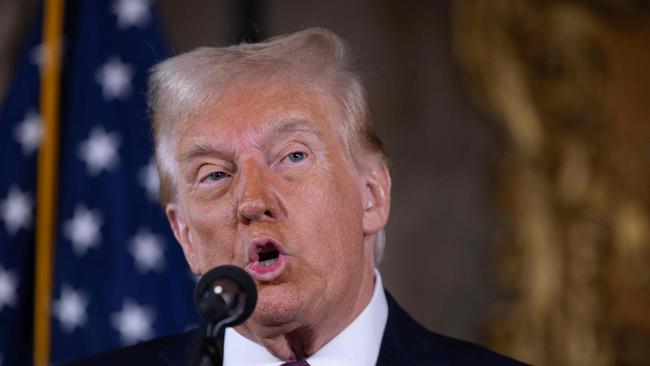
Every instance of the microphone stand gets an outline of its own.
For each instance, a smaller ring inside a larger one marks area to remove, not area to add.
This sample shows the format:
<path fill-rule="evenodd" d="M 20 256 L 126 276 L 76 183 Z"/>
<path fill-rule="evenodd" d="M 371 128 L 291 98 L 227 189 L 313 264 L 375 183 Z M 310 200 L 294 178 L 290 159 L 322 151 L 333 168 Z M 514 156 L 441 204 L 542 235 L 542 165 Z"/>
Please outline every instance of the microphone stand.
<path fill-rule="evenodd" d="M 193 354 L 191 358 L 190 366 L 221 366 L 223 363 L 223 330 L 220 331 L 219 327 L 214 323 L 203 322 L 199 330 L 198 339 L 195 343 Z"/>

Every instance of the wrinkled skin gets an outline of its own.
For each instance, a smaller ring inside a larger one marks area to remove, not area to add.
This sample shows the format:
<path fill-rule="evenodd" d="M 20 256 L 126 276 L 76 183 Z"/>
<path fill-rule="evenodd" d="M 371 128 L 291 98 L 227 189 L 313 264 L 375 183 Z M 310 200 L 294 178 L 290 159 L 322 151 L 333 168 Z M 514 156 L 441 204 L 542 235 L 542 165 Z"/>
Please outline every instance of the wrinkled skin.
<path fill-rule="evenodd" d="M 176 180 L 176 200 L 165 208 L 168 218 L 193 272 L 201 275 L 216 265 L 231 264 L 243 267 L 248 266 L 251 239 L 268 236 L 280 243 L 285 253 L 286 262 L 279 274 L 269 281 L 256 280 L 259 294 L 258 304 L 252 317 L 236 329 L 240 334 L 264 346 L 277 357 L 286 360 L 299 359 L 311 355 L 347 326 L 370 301 L 374 284 L 373 237 L 386 223 L 390 202 L 390 179 L 385 163 L 372 164 L 371 168 L 357 169 L 337 132 L 340 117 L 338 106 L 326 92 L 289 82 L 279 85 L 269 85 L 259 82 L 247 82 L 232 85 L 178 129 L 175 151 L 177 169 Z"/>

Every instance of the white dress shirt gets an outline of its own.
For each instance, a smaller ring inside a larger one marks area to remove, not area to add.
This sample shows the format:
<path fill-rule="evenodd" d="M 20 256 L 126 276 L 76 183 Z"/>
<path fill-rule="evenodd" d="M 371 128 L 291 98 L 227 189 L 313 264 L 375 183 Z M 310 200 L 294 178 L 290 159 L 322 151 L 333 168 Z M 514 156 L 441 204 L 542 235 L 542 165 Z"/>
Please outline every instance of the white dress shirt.
<path fill-rule="evenodd" d="M 374 290 L 371 300 L 362 312 L 342 331 L 313 355 L 307 358 L 307 362 L 312 366 L 359 366 L 366 365 L 371 366 L 376 364 L 388 315 L 388 306 L 379 272 L 375 268 L 375 279 Z M 224 343 L 224 353 L 223 366 L 279 366 L 285 362 L 274 356 L 264 347 L 244 337 L 232 328 L 226 328 Z"/>

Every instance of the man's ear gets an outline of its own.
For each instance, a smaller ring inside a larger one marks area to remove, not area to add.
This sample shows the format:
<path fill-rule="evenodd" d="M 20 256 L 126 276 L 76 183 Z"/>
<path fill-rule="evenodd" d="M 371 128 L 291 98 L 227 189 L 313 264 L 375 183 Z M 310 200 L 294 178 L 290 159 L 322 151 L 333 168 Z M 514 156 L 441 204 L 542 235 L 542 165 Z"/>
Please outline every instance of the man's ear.
<path fill-rule="evenodd" d="M 196 275 L 201 275 L 197 251 L 192 241 L 192 237 L 188 227 L 185 215 L 183 211 L 177 203 L 171 203 L 166 205 L 165 212 L 168 220 L 170 224 L 175 237 L 181 246 L 185 257 L 189 265 L 192 272 Z"/>
<path fill-rule="evenodd" d="M 363 228 L 366 235 L 374 234 L 381 230 L 386 225 L 389 215 L 391 200 L 391 180 L 388 168 L 384 162 L 379 164 L 374 164 L 372 168 L 368 169 L 364 174 L 363 201 Z"/>

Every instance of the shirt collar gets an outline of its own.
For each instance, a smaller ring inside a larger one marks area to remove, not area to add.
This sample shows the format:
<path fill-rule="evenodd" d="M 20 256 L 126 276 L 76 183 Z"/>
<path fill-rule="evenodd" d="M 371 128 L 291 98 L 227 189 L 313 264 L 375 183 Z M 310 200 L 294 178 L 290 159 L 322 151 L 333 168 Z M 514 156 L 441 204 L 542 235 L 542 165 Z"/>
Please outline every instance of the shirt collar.
<path fill-rule="evenodd" d="M 314 354 L 306 359 L 311 366 L 342 365 L 375 365 L 379 354 L 382 339 L 388 315 L 388 306 L 379 272 L 375 268 L 375 281 L 373 294 L 371 300 L 362 312 L 341 332 Z M 284 362 L 274 356 L 262 346 L 244 337 L 232 328 L 226 328 L 224 343 L 224 353 L 223 366 L 249 365 L 254 366 L 278 366 Z"/>

